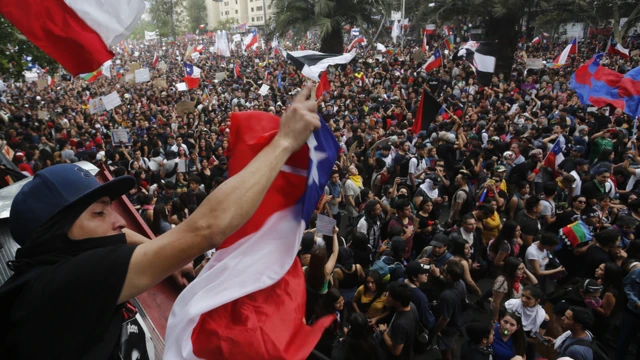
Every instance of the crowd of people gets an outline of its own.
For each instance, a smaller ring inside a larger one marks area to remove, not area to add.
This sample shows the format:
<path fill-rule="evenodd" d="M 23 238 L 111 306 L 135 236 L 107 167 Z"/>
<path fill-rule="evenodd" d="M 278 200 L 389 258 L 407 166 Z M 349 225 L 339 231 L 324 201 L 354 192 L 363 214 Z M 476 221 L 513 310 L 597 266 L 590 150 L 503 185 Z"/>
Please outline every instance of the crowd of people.
<path fill-rule="evenodd" d="M 313 218 L 303 238 L 299 255 L 307 283 L 307 324 L 327 314 L 338 314 L 316 347 L 316 352 L 332 359 L 408 359 L 436 348 L 444 359 L 535 359 L 538 352 L 579 360 L 599 359 L 601 355 L 624 360 L 640 323 L 640 224 L 639 158 L 636 134 L 637 120 L 615 107 L 593 108 L 581 103 L 569 84 L 570 75 L 605 45 L 607 38 L 584 38 L 568 65 L 557 68 L 526 69 L 525 58 L 554 59 L 567 42 L 547 40 L 539 45 L 517 48 L 512 74 L 496 74 L 488 86 L 479 85 L 469 64 L 445 58 L 443 67 L 427 74 L 420 70 L 424 61 L 414 55 L 419 45 L 411 42 L 391 55 L 362 44 L 352 63 L 327 69 L 331 88 L 317 99 L 318 113 L 333 131 L 341 152 L 316 214 L 335 218 L 337 227 L 332 236 L 317 235 Z M 231 57 L 220 57 L 206 50 L 195 60 L 187 59 L 203 70 L 198 88 L 180 92 L 176 86 L 184 75 L 182 52 L 189 41 L 202 43 L 207 50 L 214 44 L 210 37 L 161 44 L 134 44 L 137 56 L 119 54 L 111 66 L 111 77 L 103 76 L 90 83 L 73 78 L 39 89 L 35 83 L 7 82 L 0 103 L 0 131 L 14 154 L 12 161 L 22 171 L 31 175 L 53 165 L 83 161 L 100 164 L 115 176 L 133 175 L 138 185 L 126 196 L 156 236 L 162 235 L 192 215 L 205 198 L 227 179 L 230 113 L 240 111 L 263 111 L 282 116 L 306 81 L 302 74 L 278 52 L 269 47 L 234 51 Z M 411 131 L 423 90 L 432 94 L 446 107 L 426 131 Z M 637 52 L 631 57 L 607 56 L 602 64 L 623 74 L 640 65 Z M 89 101 L 116 91 L 123 103 L 112 110 L 90 114 Z M 564 159 L 555 170 L 543 165 L 546 156 L 559 137 L 565 138 Z M 132 62 L 152 69 L 149 83 L 124 82 Z M 467 309 L 488 313 L 492 321 L 465 323 Z M 128 129 L 132 141 L 126 144 L 111 142 L 114 129 Z M 177 103 L 195 101 L 193 110 L 178 114 Z M 207 252 L 193 262 L 197 272 L 212 254 Z M 640 47 L 637 35 L 626 43 L 632 52 Z M 478 283 L 490 278 L 494 286 L 483 292 Z M 152 66 L 156 52 L 167 69 Z M 270 88 L 266 96 L 258 93 L 263 84 Z M 166 87 L 157 85 L 156 79 L 164 80 Z M 312 49 L 313 40 L 302 44 Z"/>

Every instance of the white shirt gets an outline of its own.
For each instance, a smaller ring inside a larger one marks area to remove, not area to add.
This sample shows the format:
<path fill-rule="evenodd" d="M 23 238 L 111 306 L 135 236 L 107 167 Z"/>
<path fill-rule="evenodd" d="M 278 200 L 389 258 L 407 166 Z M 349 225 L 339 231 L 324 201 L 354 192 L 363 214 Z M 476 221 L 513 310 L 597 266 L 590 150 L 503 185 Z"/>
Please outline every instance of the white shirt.
<path fill-rule="evenodd" d="M 525 257 L 527 267 L 529 271 L 533 271 L 533 270 L 530 264 L 530 260 L 537 260 L 539 265 L 539 270 L 545 270 L 547 265 L 549 261 L 549 255 L 548 251 L 544 250 L 540 250 L 537 245 L 540 242 L 535 242 L 527 249 Z"/>
<path fill-rule="evenodd" d="M 417 159 L 419 158 L 415 157 L 410 160 L 408 173 L 411 174 L 416 175 L 426 169 L 426 162 L 424 158 L 419 160 Z M 418 184 L 422 182 L 420 179 L 416 178 L 415 180 L 416 184 Z"/>
<path fill-rule="evenodd" d="M 573 192 L 574 196 L 581 194 L 581 186 L 582 182 L 581 179 L 576 170 L 574 170 L 569 173 L 576 179 L 573 185 L 573 187 L 574 191 Z"/>

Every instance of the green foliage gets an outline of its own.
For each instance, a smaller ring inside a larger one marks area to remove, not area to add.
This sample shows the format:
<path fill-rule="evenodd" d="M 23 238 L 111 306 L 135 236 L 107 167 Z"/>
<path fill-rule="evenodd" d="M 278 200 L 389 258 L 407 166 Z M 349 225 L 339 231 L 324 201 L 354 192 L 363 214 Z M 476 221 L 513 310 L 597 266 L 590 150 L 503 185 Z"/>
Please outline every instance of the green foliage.
<path fill-rule="evenodd" d="M 150 21 L 140 20 L 140 21 L 136 26 L 132 32 L 130 36 L 130 39 L 144 39 L 145 37 L 145 31 L 151 32 L 156 30 L 154 24 Z"/>
<path fill-rule="evenodd" d="M 58 72 L 60 65 L 41 50 L 34 45 L 27 39 L 12 25 L 7 21 L 4 17 L 0 16 L 0 52 L 2 55 L 0 58 L 0 74 L 7 76 L 14 80 L 18 81 L 23 80 L 23 73 L 26 65 L 23 61 L 25 56 L 31 56 L 33 61 L 41 67 L 49 69 L 49 74 L 53 75 Z"/>
<path fill-rule="evenodd" d="M 272 20 L 275 24 L 274 33 L 282 38 L 291 30 L 293 30 L 293 41 L 301 40 L 308 31 L 317 29 L 320 35 L 321 43 L 320 52 L 342 53 L 344 44 L 342 27 L 346 25 L 359 26 L 362 34 L 370 41 L 372 37 L 366 26 L 377 26 L 380 22 L 372 20 L 372 16 L 390 13 L 390 3 L 382 0 L 361 1 L 357 0 L 273 0 L 271 3 L 274 10 Z"/>
<path fill-rule="evenodd" d="M 212 30 L 213 31 L 221 31 L 223 30 L 229 32 L 232 28 L 238 24 L 238 23 L 235 18 L 229 18 L 222 20 L 216 24 L 218 25 L 216 25 Z"/>
<path fill-rule="evenodd" d="M 205 0 L 187 0 L 186 7 L 186 12 L 188 20 L 188 24 L 187 31 L 190 32 L 195 33 L 198 29 L 201 24 L 207 24 L 207 11 L 206 7 Z"/>
<path fill-rule="evenodd" d="M 180 9 L 184 8 L 185 0 L 151 0 L 151 4 L 149 8 L 149 11 L 156 29 L 158 30 L 158 34 L 162 37 L 174 36 L 172 26 L 175 25 L 175 32 L 178 33 L 181 27 L 181 13 Z M 173 17 L 173 24 L 172 23 L 172 15 Z"/>

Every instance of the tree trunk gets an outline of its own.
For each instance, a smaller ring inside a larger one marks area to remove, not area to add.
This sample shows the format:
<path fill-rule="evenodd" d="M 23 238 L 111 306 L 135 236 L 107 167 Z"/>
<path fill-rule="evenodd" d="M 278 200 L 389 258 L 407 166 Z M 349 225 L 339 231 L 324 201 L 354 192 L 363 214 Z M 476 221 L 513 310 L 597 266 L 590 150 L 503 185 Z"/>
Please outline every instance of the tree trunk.
<path fill-rule="evenodd" d="M 613 21 L 612 26 L 613 36 L 616 41 L 621 44 L 622 44 L 622 36 L 620 30 L 620 19 L 618 3 L 616 0 L 612 1 L 612 13 Z"/>
<path fill-rule="evenodd" d="M 321 40 L 320 52 L 327 53 L 342 54 L 344 50 L 344 43 L 341 25 L 339 23 L 337 26 L 333 26 L 331 31 Z"/>
<path fill-rule="evenodd" d="M 505 79 L 509 79 L 511 72 L 514 58 L 514 54 L 517 48 L 519 31 L 518 26 L 520 23 L 520 17 L 513 14 L 507 14 L 504 16 L 488 19 L 485 24 L 485 40 L 498 43 L 497 49 L 498 49 L 496 64 L 495 74 L 504 74 Z"/>

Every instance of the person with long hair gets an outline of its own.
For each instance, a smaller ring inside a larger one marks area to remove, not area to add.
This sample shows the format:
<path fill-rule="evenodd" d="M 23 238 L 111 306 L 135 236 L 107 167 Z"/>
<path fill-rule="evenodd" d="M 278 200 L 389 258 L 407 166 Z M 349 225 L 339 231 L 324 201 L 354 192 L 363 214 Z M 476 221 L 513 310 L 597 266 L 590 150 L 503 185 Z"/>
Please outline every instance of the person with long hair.
<path fill-rule="evenodd" d="M 166 207 L 161 203 L 156 203 L 153 210 L 153 219 L 151 229 L 153 231 L 154 235 L 159 236 L 163 234 L 171 229 L 171 225 L 169 224 L 168 213 Z"/>
<path fill-rule="evenodd" d="M 450 248 L 449 252 L 453 255 L 453 257 L 461 263 L 464 271 L 463 279 L 469 289 L 479 296 L 481 296 L 482 292 L 472 278 L 470 272 L 470 268 L 472 264 L 469 258 L 471 254 L 471 247 L 468 242 L 461 239 L 457 239 L 450 241 Z"/>
<path fill-rule="evenodd" d="M 592 329 L 597 338 L 603 338 L 608 334 L 610 330 L 614 330 L 612 327 L 614 319 L 618 314 L 618 310 L 625 301 L 623 280 L 624 276 L 622 268 L 613 262 L 607 262 L 600 265 L 595 272 L 595 278 L 599 284 L 603 286 L 603 290 L 600 294 L 600 298 L 602 302 L 601 306 L 594 309 L 595 325 Z"/>
<path fill-rule="evenodd" d="M 346 247 L 341 247 L 338 252 L 338 257 L 337 261 L 340 266 L 333 271 L 334 286 L 340 290 L 348 307 L 352 302 L 359 284 L 364 280 L 365 274 L 362 268 L 359 264 L 354 264 L 353 257 L 353 253 L 351 249 Z"/>
<path fill-rule="evenodd" d="M 357 230 L 367 236 L 372 253 L 377 252 L 381 244 L 381 235 L 382 213 L 382 203 L 377 199 L 369 199 L 364 206 L 363 210 L 364 216 L 356 225 Z M 364 192 L 365 188 L 361 193 Z"/>
<path fill-rule="evenodd" d="M 522 241 L 520 238 L 521 233 L 520 226 L 514 220 L 507 220 L 504 224 L 497 237 L 489 243 L 488 250 L 488 258 L 492 264 L 489 268 L 498 269 L 502 268 L 504 261 L 507 257 L 513 256 L 517 257 L 519 253 L 520 247 L 522 245 Z"/>
<path fill-rule="evenodd" d="M 518 192 L 513 195 L 508 204 L 508 211 L 509 219 L 515 220 L 516 216 L 525 208 L 524 204 L 525 200 L 529 197 L 530 187 L 529 183 L 525 181 L 521 181 L 517 186 Z"/>
<path fill-rule="evenodd" d="M 524 284 L 537 284 L 536 278 L 526 268 L 521 259 L 514 257 L 510 257 L 505 260 L 501 275 L 496 278 L 492 289 L 493 293 L 491 306 L 492 312 L 492 318 L 494 322 L 498 322 L 499 309 L 503 303 L 511 299 L 520 298 L 521 296 Z"/>
<path fill-rule="evenodd" d="M 333 343 L 347 332 L 346 328 L 347 310 L 345 307 L 345 301 L 339 290 L 335 288 L 330 288 L 322 299 L 315 310 L 315 314 L 310 321 L 311 325 L 321 318 L 328 315 L 336 315 L 335 320 L 326 328 L 316 346 L 315 349 L 326 356 L 331 356 Z"/>
<path fill-rule="evenodd" d="M 312 251 L 308 267 L 303 268 L 305 276 L 307 292 L 306 315 L 307 320 L 310 320 L 315 310 L 316 305 L 323 297 L 329 289 L 329 284 L 333 270 L 337 260 L 339 248 L 337 237 L 338 229 L 334 227 L 333 236 L 333 243 L 332 252 L 328 260 L 326 254 L 324 247 L 317 247 Z"/>
<path fill-rule="evenodd" d="M 373 330 L 364 314 L 356 312 L 349 318 L 349 326 L 347 334 L 344 338 L 336 342 L 333 346 L 331 360 L 382 360 L 386 359 L 385 355 L 379 345 L 375 340 Z"/>
<path fill-rule="evenodd" d="M 381 276 L 377 270 L 371 270 L 365 280 L 365 284 L 360 286 L 357 290 L 352 304 L 355 311 L 365 314 L 367 319 L 369 319 L 369 323 L 373 325 L 386 318 L 390 314 L 390 310 L 385 307 L 386 298 L 385 291 Z"/>
<path fill-rule="evenodd" d="M 418 210 L 415 216 L 417 219 L 413 245 L 414 248 L 418 254 L 427 246 L 430 240 L 435 233 L 438 221 L 438 218 L 435 216 L 433 200 L 428 197 L 424 197 L 420 203 L 417 210 Z"/>
<path fill-rule="evenodd" d="M 508 312 L 501 317 L 500 321 L 495 323 L 494 328 L 494 332 L 496 335 L 492 344 L 492 352 L 494 360 L 521 360 L 525 357 L 526 349 L 526 337 L 523 329 L 521 317 L 514 313 Z"/>

